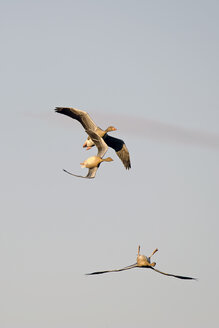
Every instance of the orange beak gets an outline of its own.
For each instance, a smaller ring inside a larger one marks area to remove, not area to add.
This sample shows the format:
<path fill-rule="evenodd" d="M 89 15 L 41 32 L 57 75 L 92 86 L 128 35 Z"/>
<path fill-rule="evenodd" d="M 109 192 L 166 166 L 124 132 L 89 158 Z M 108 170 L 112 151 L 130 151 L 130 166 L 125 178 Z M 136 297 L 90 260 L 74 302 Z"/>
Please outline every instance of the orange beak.
<path fill-rule="evenodd" d="M 87 145 L 87 142 L 85 141 L 84 145 L 83 143 L 83 147 L 84 149 Z"/>

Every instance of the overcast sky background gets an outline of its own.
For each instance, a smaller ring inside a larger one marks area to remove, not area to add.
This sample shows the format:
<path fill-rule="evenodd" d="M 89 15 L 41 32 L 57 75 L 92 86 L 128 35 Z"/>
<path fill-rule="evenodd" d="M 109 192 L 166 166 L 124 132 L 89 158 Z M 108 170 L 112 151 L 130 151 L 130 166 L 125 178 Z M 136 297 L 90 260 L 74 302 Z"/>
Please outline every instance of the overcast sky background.
<path fill-rule="evenodd" d="M 1 117 L 0 126 L 1 148 L 1 202 L 0 255 L 1 260 L 0 281 L 0 327 L 5 328 L 68 328 L 72 327 L 113 328 L 147 327 L 194 328 L 218 327 L 218 311 L 219 269 L 218 260 L 219 174 L 219 102 L 218 97 L 219 75 L 219 2 L 215 0 L 155 1 L 87 1 L 0 1 L 1 62 Z M 114 158 L 113 163 L 103 163 L 94 180 L 78 179 L 63 173 L 62 168 L 85 175 L 87 170 L 82 170 L 79 163 L 96 152 L 95 148 L 87 152 L 81 147 L 87 136 L 78 122 L 54 112 L 54 106 L 71 106 L 88 111 L 95 122 L 103 128 L 113 124 L 118 130 L 113 135 L 124 139 L 131 155 L 132 169 L 127 172 L 112 149 L 106 154 Z M 171 273 L 197 277 L 199 282 L 178 280 L 147 270 L 139 269 L 99 276 L 84 276 L 88 272 L 118 268 L 135 263 L 139 243 L 143 254 L 148 255 L 158 246 L 159 252 L 153 255 L 159 269 Z"/>

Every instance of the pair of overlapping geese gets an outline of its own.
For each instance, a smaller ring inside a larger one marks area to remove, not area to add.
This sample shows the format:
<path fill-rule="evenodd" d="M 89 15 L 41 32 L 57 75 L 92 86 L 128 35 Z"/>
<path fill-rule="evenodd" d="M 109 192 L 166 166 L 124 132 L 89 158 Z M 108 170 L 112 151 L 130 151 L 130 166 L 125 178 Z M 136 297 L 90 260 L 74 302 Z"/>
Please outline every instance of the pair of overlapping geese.
<path fill-rule="evenodd" d="M 97 156 L 91 156 L 81 164 L 82 169 L 84 167 L 88 168 L 88 174 L 84 176 L 77 175 L 65 170 L 65 172 L 74 176 L 83 178 L 92 179 L 94 178 L 101 163 L 113 161 L 112 157 L 103 158 L 107 151 L 109 147 L 113 148 L 120 159 L 124 165 L 125 169 L 130 169 L 131 165 L 129 152 L 123 140 L 108 135 L 108 132 L 117 130 L 114 126 L 110 126 L 105 130 L 103 130 L 96 125 L 87 112 L 78 109 L 66 107 L 56 107 L 55 110 L 57 112 L 68 116 L 80 122 L 88 135 L 87 139 L 82 147 L 86 147 L 88 151 L 91 147 L 96 146 L 98 150 Z M 196 280 L 196 278 L 189 277 L 171 274 L 160 271 L 154 268 L 156 264 L 155 262 L 151 262 L 151 257 L 158 251 L 157 247 L 149 257 L 144 255 L 140 255 L 140 246 L 138 246 L 138 250 L 137 261 L 135 264 L 120 269 L 101 271 L 96 272 L 88 273 L 88 275 L 94 275 L 112 272 L 118 272 L 135 268 L 149 268 L 155 271 L 164 275 L 170 276 L 181 279 Z"/>

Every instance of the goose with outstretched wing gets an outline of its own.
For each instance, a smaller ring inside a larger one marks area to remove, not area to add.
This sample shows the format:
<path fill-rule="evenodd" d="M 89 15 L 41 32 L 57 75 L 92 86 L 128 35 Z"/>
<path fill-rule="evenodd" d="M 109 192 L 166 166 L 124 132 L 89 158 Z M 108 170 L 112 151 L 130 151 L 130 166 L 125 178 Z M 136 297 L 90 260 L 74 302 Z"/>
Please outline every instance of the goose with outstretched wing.
<path fill-rule="evenodd" d="M 129 152 L 123 140 L 111 136 L 106 132 L 114 131 L 117 129 L 113 126 L 109 126 L 106 130 L 103 130 L 96 125 L 87 112 L 75 108 L 65 107 L 56 107 L 55 110 L 58 113 L 66 115 L 74 119 L 75 119 L 81 123 L 85 130 L 91 130 L 97 134 L 98 136 L 102 138 L 109 147 L 114 149 L 120 159 L 123 163 L 126 169 L 130 169 L 131 167 L 130 157 Z M 89 149 L 96 144 L 89 134 L 87 139 L 83 145 L 83 147 L 87 147 L 87 149 Z"/>
<path fill-rule="evenodd" d="M 157 248 L 154 250 L 152 254 L 148 257 L 144 255 L 140 255 L 140 246 L 138 246 L 138 250 L 137 261 L 135 264 L 125 267 L 121 269 L 109 270 L 103 271 L 99 271 L 86 274 L 89 275 L 94 275 L 113 272 L 118 272 L 127 270 L 135 268 L 149 268 L 155 271 L 164 275 L 171 276 L 179 279 L 196 280 L 196 278 L 189 277 L 185 276 L 176 275 L 163 272 L 156 269 L 153 267 L 157 264 L 154 262 L 151 263 L 151 258 L 158 250 Z"/>
<path fill-rule="evenodd" d="M 82 178 L 87 178 L 89 179 L 94 178 L 99 167 L 102 162 L 109 162 L 114 160 L 110 157 L 104 158 L 103 157 L 107 151 L 108 147 L 102 138 L 98 136 L 95 132 L 90 129 L 86 130 L 87 134 L 91 137 L 95 144 L 98 149 L 98 152 L 96 156 L 92 156 L 87 159 L 82 163 L 80 163 L 82 168 L 87 167 L 85 168 L 89 168 L 87 176 L 82 176 L 74 174 L 64 169 L 62 170 L 67 173 L 74 176 Z"/>

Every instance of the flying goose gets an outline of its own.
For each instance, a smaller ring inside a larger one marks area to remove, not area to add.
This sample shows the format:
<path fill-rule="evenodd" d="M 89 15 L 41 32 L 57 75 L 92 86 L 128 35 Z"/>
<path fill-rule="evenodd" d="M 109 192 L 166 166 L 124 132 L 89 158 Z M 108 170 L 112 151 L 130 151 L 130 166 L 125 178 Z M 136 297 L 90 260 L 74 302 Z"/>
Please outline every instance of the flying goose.
<path fill-rule="evenodd" d="M 87 175 L 85 176 L 76 175 L 64 169 L 62 170 L 65 172 L 71 175 L 82 178 L 88 178 L 90 179 L 95 177 L 97 170 L 102 162 L 109 162 L 114 160 L 110 157 L 104 158 L 103 157 L 108 149 L 108 147 L 102 138 L 97 135 L 96 133 L 89 129 L 85 131 L 92 139 L 98 149 L 98 152 L 96 156 L 92 156 L 85 160 L 84 162 L 80 163 L 82 168 L 86 167 L 87 168 L 89 169 Z"/>
<path fill-rule="evenodd" d="M 121 269 L 110 270 L 104 271 L 99 271 L 86 274 L 87 275 L 93 275 L 106 273 L 113 272 L 118 272 L 122 271 L 127 270 L 138 267 L 141 268 L 149 268 L 157 272 L 165 275 L 170 276 L 181 279 L 194 280 L 196 280 L 196 278 L 189 277 L 176 275 L 163 272 L 156 269 L 153 267 L 157 264 L 154 262 L 151 263 L 151 258 L 158 250 L 157 248 L 154 250 L 152 254 L 148 257 L 144 255 L 140 255 L 140 246 L 138 246 L 138 252 L 137 259 L 137 263 L 134 264 L 123 268 Z"/>
<path fill-rule="evenodd" d="M 104 140 L 107 145 L 115 150 L 118 156 L 123 163 L 126 169 L 130 169 L 131 167 L 130 156 L 127 148 L 123 140 L 110 136 L 109 136 L 107 132 L 116 130 L 116 128 L 112 126 L 110 126 L 105 130 L 103 130 L 96 125 L 91 118 L 87 112 L 75 108 L 63 107 L 56 107 L 55 110 L 56 112 L 69 116 L 74 119 L 78 120 L 81 123 L 85 130 L 91 130 L 100 136 Z M 94 147 L 94 141 L 89 135 L 88 137 L 83 146 L 88 148 L 86 149 L 90 149 L 93 145 Z"/>

